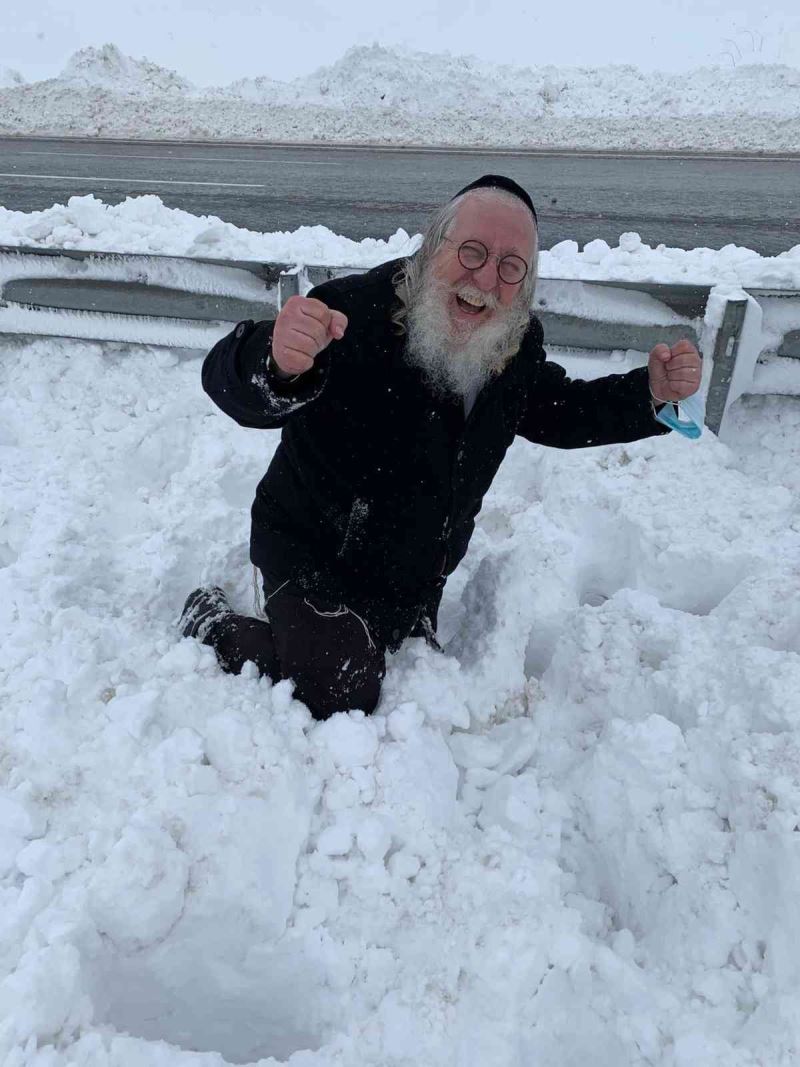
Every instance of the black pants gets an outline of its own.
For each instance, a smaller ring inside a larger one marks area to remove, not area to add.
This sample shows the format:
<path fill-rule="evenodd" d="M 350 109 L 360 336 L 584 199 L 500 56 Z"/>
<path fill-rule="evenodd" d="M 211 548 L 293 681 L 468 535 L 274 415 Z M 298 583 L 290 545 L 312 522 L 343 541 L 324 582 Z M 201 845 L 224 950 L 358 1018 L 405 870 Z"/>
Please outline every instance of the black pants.
<path fill-rule="evenodd" d="M 267 597 L 266 610 L 270 621 L 234 614 L 224 616 L 210 627 L 203 641 L 213 647 L 224 671 L 239 674 L 245 662 L 252 661 L 260 673 L 276 681 L 288 678 L 295 681 L 295 696 L 307 705 L 316 719 L 325 719 L 335 712 L 358 708 L 370 714 L 377 705 L 385 669 L 385 650 L 375 645 L 365 623 L 347 607 L 308 597 L 296 588 L 286 585 Z"/>

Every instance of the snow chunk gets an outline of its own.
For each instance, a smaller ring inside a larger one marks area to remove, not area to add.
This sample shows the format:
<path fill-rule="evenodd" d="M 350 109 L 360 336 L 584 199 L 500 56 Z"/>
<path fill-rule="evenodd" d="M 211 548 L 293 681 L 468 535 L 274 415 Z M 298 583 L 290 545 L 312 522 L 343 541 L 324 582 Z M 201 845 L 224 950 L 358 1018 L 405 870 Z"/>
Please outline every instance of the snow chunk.
<path fill-rule="evenodd" d="M 327 828 L 320 833 L 317 842 L 317 851 L 323 855 L 330 856 L 343 856 L 350 852 L 352 846 L 353 836 L 350 826 L 341 822 Z"/>
<path fill-rule="evenodd" d="M 541 804 L 537 781 L 530 775 L 515 777 L 505 775 L 486 791 L 485 799 L 478 820 L 481 827 L 498 826 L 512 832 L 519 830 L 536 833 L 541 824 L 540 808 Z"/>
<path fill-rule="evenodd" d="M 424 723 L 424 715 L 419 709 L 415 702 L 406 702 L 396 707 L 387 717 L 387 726 L 389 734 L 394 740 L 406 740 Z"/>
<path fill-rule="evenodd" d="M 340 713 L 332 716 L 317 727 L 314 736 L 315 743 L 329 752 L 336 766 L 343 770 L 365 767 L 372 763 L 378 750 L 378 734 L 374 721 L 365 717 L 362 712 L 355 711 L 347 714 Z"/>
<path fill-rule="evenodd" d="M 584 261 L 588 264 L 600 264 L 609 254 L 611 250 L 607 242 L 601 239 L 595 239 L 586 243 L 582 253 Z"/>
<path fill-rule="evenodd" d="M 482 767 L 489 768 L 494 767 L 500 760 L 502 752 L 501 746 L 486 736 L 463 733 L 454 733 L 449 740 L 449 745 L 455 761 L 458 766 L 464 768 Z"/>
<path fill-rule="evenodd" d="M 389 872 L 395 877 L 407 880 L 413 879 L 419 872 L 421 868 L 421 862 L 419 857 L 408 851 L 403 850 L 395 853 L 389 858 L 388 865 Z"/>
<path fill-rule="evenodd" d="M 92 880 L 89 897 L 90 911 L 99 931 L 106 934 L 123 950 L 136 951 L 165 937 L 182 913 L 189 872 L 189 860 L 165 830 L 154 826 L 132 826 L 126 830 Z"/>
<path fill-rule="evenodd" d="M 642 240 L 639 234 L 635 232 L 627 232 L 620 235 L 619 242 L 619 248 L 623 251 L 630 254 L 634 254 L 641 251 L 644 247 Z"/>
<path fill-rule="evenodd" d="M 79 954 L 73 945 L 61 944 L 27 952 L 16 971 L 0 983 L 0 1016 L 5 1022 L 5 1030 L 15 1034 L 17 1042 L 24 1046 L 29 1040 L 44 1046 L 59 1039 L 68 1040 L 81 1024 L 88 1024 L 91 1017 L 91 1005 L 83 992 Z"/>
<path fill-rule="evenodd" d="M 374 861 L 382 860 L 391 846 L 392 836 L 384 820 L 377 816 L 371 815 L 364 819 L 359 826 L 357 831 L 356 840 L 359 849 L 367 860 Z"/>

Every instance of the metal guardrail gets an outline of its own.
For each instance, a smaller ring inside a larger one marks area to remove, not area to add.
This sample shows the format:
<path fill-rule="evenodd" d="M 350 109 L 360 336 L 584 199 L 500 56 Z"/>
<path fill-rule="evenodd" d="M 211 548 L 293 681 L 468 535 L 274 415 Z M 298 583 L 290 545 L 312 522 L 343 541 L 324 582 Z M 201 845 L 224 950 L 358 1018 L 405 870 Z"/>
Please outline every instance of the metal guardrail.
<path fill-rule="evenodd" d="M 734 374 L 742 330 L 748 305 L 748 300 L 728 300 L 721 325 L 717 332 L 714 345 L 712 374 L 706 397 L 706 425 L 715 432 L 719 432 L 727 405 Z"/>
<path fill-rule="evenodd" d="M 267 292 L 277 286 L 282 271 L 291 269 L 291 265 L 195 257 L 191 258 L 143 253 L 102 253 L 71 250 L 0 246 L 0 260 L 9 255 L 25 266 L 15 277 L 4 278 L 0 271 L 0 299 L 35 307 L 125 315 L 228 321 L 240 321 L 239 311 L 250 310 L 262 314 Z M 230 288 L 248 290 L 257 300 L 239 300 L 235 297 L 203 292 L 197 278 L 186 278 L 187 265 L 204 270 L 209 277 L 217 274 L 226 279 Z M 53 274 L 44 267 L 56 260 L 63 268 Z"/>
<path fill-rule="evenodd" d="M 700 342 L 695 320 L 702 319 L 711 288 L 688 285 L 608 281 L 587 282 L 573 279 L 540 279 L 533 308 L 542 324 L 548 344 L 561 347 L 603 351 L 635 350 L 649 351 L 660 342 L 671 344 L 687 337 L 696 344 Z M 574 287 L 583 291 L 596 290 L 595 297 L 605 290 L 619 294 L 625 291 L 640 294 L 654 301 L 653 316 L 667 320 L 680 317 L 681 323 L 666 321 L 659 324 L 627 323 L 618 319 L 586 318 L 561 310 L 549 310 L 549 298 L 542 293 L 554 287 L 564 290 Z M 308 266 L 281 275 L 279 282 L 279 307 L 292 296 L 337 276 L 358 272 L 360 268 L 335 268 Z M 658 315 L 659 306 L 667 314 Z"/>
<path fill-rule="evenodd" d="M 226 321 L 237 322 L 246 319 L 263 317 L 267 305 L 228 296 L 216 296 L 190 292 L 142 282 L 84 281 L 77 279 L 25 279 L 8 282 L 3 288 L 3 300 L 33 307 L 91 312 L 103 314 L 148 316 L 203 321 Z"/>
<path fill-rule="evenodd" d="M 55 257 L 72 260 L 78 263 L 85 263 L 89 261 L 126 261 L 140 259 L 156 262 L 188 262 L 205 265 L 239 269 L 247 272 L 262 280 L 267 287 L 277 285 L 281 274 L 296 269 L 296 264 L 251 260 L 241 260 L 196 256 L 188 257 L 163 253 L 152 253 L 148 252 L 130 253 L 59 248 L 44 248 L 40 246 L 0 246 L 0 255 L 9 254 L 41 257 L 45 259 Z"/>
<path fill-rule="evenodd" d="M 800 359 L 800 330 L 795 330 L 787 332 L 784 336 L 783 342 L 776 354 L 781 357 L 796 358 Z"/>
<path fill-rule="evenodd" d="M 334 277 L 364 271 L 368 268 L 339 267 L 141 254 L 122 254 L 22 247 L 0 247 L 0 332 L 138 342 L 193 349 L 207 347 L 239 320 L 271 318 L 288 297 Z M 686 336 L 714 361 L 707 393 L 707 426 L 717 433 L 731 403 L 744 389 L 732 394 L 732 386 L 750 373 L 763 348 L 760 329 L 742 352 L 742 340 L 753 300 L 728 299 L 719 328 L 710 334 L 703 324 L 712 287 L 644 282 L 540 279 L 533 310 L 542 321 L 548 345 L 580 350 L 649 352 L 659 341 L 671 344 Z M 800 291 L 748 290 L 749 295 L 769 309 L 800 298 Z M 800 329 L 784 329 L 779 344 L 771 349 L 776 355 L 800 359 Z M 576 306 L 593 309 L 575 314 Z"/>

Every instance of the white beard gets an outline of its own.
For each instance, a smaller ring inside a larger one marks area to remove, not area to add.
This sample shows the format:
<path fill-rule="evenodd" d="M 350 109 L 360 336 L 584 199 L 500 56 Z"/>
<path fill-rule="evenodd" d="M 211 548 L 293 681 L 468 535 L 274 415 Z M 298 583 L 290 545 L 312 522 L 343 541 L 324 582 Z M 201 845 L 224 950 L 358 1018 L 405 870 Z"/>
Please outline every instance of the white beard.
<path fill-rule="evenodd" d="M 507 307 L 496 305 L 489 323 L 466 329 L 462 335 L 454 326 L 447 311 L 447 300 L 453 289 L 432 277 L 428 269 L 421 281 L 420 290 L 412 299 L 408 313 L 406 354 L 409 361 L 422 369 L 434 393 L 450 393 L 462 398 L 474 398 L 491 377 L 501 372 L 518 350 L 520 342 L 530 320 L 529 309 L 516 301 Z M 459 294 L 487 299 L 486 295 L 469 286 L 460 286 L 455 289 Z"/>

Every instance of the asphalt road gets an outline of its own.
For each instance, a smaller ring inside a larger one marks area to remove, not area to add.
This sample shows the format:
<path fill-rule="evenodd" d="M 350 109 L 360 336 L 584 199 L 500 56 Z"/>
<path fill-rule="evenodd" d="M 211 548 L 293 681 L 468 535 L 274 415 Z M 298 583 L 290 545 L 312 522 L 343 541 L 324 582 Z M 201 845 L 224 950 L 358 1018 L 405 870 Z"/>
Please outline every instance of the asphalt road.
<path fill-rule="evenodd" d="M 682 247 L 744 245 L 771 256 L 800 243 L 800 159 L 713 158 L 540 153 L 534 154 L 447 151 L 156 143 L 0 138 L 0 205 L 17 210 L 43 209 L 74 195 L 92 193 L 113 204 L 128 196 L 155 192 L 167 205 L 198 214 L 212 214 L 237 225 L 260 231 L 291 230 L 301 225 L 322 224 L 351 238 L 391 235 L 399 226 L 412 233 L 421 231 L 431 210 L 480 173 L 499 172 L 515 178 L 531 192 L 540 215 L 541 247 L 547 248 L 568 237 L 583 243 L 599 236 L 614 245 L 622 232 L 636 230 L 647 243 Z"/>

